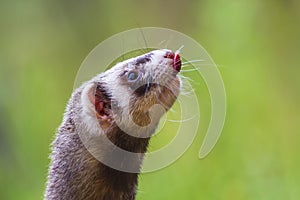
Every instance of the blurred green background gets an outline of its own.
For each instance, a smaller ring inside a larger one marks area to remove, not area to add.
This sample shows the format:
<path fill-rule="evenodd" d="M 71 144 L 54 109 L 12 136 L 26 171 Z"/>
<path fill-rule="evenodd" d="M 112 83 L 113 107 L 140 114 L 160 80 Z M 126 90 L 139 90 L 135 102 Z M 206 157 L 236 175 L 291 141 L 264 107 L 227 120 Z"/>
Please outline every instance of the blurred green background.
<path fill-rule="evenodd" d="M 99 43 L 114 34 L 132 28 L 150 26 L 156 26 L 170 28 L 187 34 L 202 44 L 219 66 L 226 86 L 228 111 L 223 133 L 217 145 L 209 156 L 202 160 L 198 160 L 198 153 L 204 134 L 199 134 L 189 150 L 174 164 L 162 170 L 140 176 L 138 200 L 163 199 L 254 200 L 267 199 L 274 200 L 291 199 L 296 200 L 300 199 L 300 126 L 300 77 L 300 0 L 238 0 L 160 1 L 156 0 L 148 1 L 58 1 L 17 0 L 11 1 L 1 0 L 0 6 L 0 199 L 20 199 L 25 200 L 42 199 L 44 190 L 48 165 L 49 145 L 60 122 L 67 101 L 71 94 L 76 73 L 81 63 L 88 53 Z M 210 115 L 204 101 L 203 116 Z M 206 129 L 204 124 L 200 129 Z"/>

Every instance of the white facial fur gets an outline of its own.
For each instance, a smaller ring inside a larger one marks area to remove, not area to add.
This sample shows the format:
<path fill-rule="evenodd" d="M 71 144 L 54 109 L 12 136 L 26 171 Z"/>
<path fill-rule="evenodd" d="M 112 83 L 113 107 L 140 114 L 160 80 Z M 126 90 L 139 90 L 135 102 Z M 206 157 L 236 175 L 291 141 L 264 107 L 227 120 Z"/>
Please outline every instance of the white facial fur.
<path fill-rule="evenodd" d="M 98 75 L 91 80 L 87 82 L 83 89 L 81 97 L 81 101 L 83 109 L 82 112 L 82 118 L 88 128 L 93 134 L 98 133 L 102 134 L 99 124 L 98 120 L 95 113 L 95 107 L 88 97 L 89 91 L 97 81 L 105 84 L 111 97 L 113 101 L 117 102 L 118 107 L 122 108 L 122 112 L 121 116 L 125 116 L 129 115 L 130 111 L 129 104 L 130 99 L 135 95 L 133 90 L 128 85 L 121 76 L 124 72 L 136 69 L 142 72 L 140 79 L 147 81 L 151 77 L 150 83 L 154 83 L 162 85 L 167 84 L 164 82 L 172 76 L 173 79 L 175 77 L 170 74 L 174 73 L 173 64 L 173 59 L 165 58 L 166 53 L 172 51 L 165 49 L 161 50 L 155 50 L 148 53 L 151 60 L 137 65 L 136 62 L 139 58 L 143 58 L 146 54 L 120 62 L 110 69 Z M 132 123 L 128 117 L 128 121 L 123 119 L 123 123 L 132 125 Z"/>

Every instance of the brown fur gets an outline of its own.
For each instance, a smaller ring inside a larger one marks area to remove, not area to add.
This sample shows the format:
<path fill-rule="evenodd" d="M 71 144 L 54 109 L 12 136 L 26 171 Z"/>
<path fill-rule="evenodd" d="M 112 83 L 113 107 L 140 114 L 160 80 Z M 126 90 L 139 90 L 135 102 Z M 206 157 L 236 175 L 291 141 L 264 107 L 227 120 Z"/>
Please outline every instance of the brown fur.
<path fill-rule="evenodd" d="M 142 94 L 133 93 L 130 102 L 130 113 L 133 117 L 133 121 L 140 126 L 146 126 L 154 119 L 153 125 L 143 132 L 138 132 L 139 135 L 143 135 L 148 137 L 135 137 L 121 129 L 116 122 L 116 116 L 121 116 L 122 106 L 121 108 L 117 98 L 112 93 L 113 89 L 110 81 L 115 81 L 113 83 L 126 92 L 132 94 L 125 90 L 129 87 L 126 82 L 124 69 L 132 67 L 142 71 L 148 69 L 144 65 L 149 62 L 154 54 L 150 53 L 143 57 L 139 57 L 132 63 L 126 63 L 118 68 L 102 73 L 75 90 L 69 102 L 61 125 L 57 131 L 56 137 L 52 144 L 51 164 L 50 165 L 47 186 L 44 199 L 54 200 L 134 200 L 137 188 L 138 174 L 143 159 L 143 155 L 146 151 L 149 142 L 149 138 L 154 132 L 161 116 L 164 113 L 156 113 L 155 117 L 150 119 L 149 112 L 149 108 L 155 104 L 160 104 L 167 110 L 172 106 L 179 91 L 179 80 L 174 77 L 169 84 L 171 88 L 175 89 L 175 93 L 165 87 L 160 87 L 158 92 L 154 85 L 151 91 L 139 92 Z M 90 153 L 82 137 L 87 137 L 90 145 L 96 147 L 101 158 L 106 159 L 116 158 L 117 165 L 121 166 L 125 160 L 136 173 L 132 173 L 119 171 L 103 164 Z M 92 107 L 87 107 L 91 115 L 88 122 L 84 120 L 85 105 L 82 98 L 85 90 L 91 86 L 86 95 L 88 100 Z M 139 153 L 132 156 L 122 155 L 121 158 L 113 145 L 130 152 Z M 90 127 L 94 118 L 100 127 Z M 116 104 L 116 112 L 112 113 L 112 105 Z M 108 138 L 113 144 L 106 143 L 104 138 Z M 163 70 L 157 69 L 157 74 Z M 111 78 L 115 75 L 117 80 Z"/>
<path fill-rule="evenodd" d="M 45 198 L 51 200 L 65 199 L 76 200 L 86 199 L 97 200 L 111 200 L 115 199 L 124 200 L 131 200 L 135 197 L 138 173 L 128 173 L 119 171 L 106 166 L 93 157 L 83 144 L 76 130 L 76 117 L 73 117 L 81 110 L 76 108 L 77 102 L 80 95 L 80 91 L 77 91 L 70 101 L 63 123 L 59 128 L 53 144 L 51 159 L 52 160 L 49 172 L 47 188 Z M 147 147 L 149 138 L 135 138 L 128 135 L 116 127 L 111 127 L 108 131 L 108 138 L 116 145 L 126 150 L 133 152 L 145 152 Z M 138 166 L 140 166 L 141 162 L 137 157 L 137 160 L 133 161 Z"/>

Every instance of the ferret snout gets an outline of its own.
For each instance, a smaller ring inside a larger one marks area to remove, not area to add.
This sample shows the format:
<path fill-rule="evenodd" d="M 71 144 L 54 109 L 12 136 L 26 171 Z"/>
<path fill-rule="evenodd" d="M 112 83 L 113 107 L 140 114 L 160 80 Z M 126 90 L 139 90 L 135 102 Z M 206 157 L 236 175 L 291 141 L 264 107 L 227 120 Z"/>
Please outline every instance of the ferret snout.
<path fill-rule="evenodd" d="M 181 68 L 181 59 L 179 53 L 175 52 L 175 53 L 171 51 L 167 51 L 164 56 L 164 58 L 174 59 L 173 60 L 173 69 L 177 71 L 178 72 L 180 72 Z"/>
<path fill-rule="evenodd" d="M 171 65 L 173 69 L 176 73 L 180 72 L 181 68 L 181 58 L 179 54 L 179 51 L 174 52 L 170 50 L 166 49 L 163 49 L 159 50 L 155 50 L 149 53 L 138 57 L 134 60 L 134 64 L 137 65 L 145 64 L 151 62 L 152 59 L 156 60 L 169 59 L 171 60 Z"/>

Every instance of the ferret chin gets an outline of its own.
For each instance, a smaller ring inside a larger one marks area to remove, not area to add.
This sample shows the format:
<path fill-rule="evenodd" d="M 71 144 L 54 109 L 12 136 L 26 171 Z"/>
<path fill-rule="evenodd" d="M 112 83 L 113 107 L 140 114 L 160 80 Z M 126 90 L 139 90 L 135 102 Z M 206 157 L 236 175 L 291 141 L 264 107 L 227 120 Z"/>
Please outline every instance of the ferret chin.
<path fill-rule="evenodd" d="M 181 68 L 180 55 L 169 50 L 155 50 L 143 55 L 120 62 L 110 69 L 94 77 L 75 90 L 69 102 L 61 125 L 58 129 L 55 139 L 52 144 L 51 164 L 49 170 L 45 199 L 53 200 L 62 199 L 79 200 L 83 199 L 116 200 L 135 200 L 139 170 L 151 136 L 154 132 L 161 117 L 175 102 L 180 91 L 180 80 L 177 75 Z M 122 170 L 126 166 L 132 170 Z M 130 152 L 127 154 L 120 154 L 120 152 Z M 106 163 L 113 163 L 112 167 Z"/>

